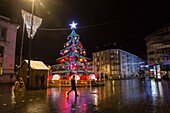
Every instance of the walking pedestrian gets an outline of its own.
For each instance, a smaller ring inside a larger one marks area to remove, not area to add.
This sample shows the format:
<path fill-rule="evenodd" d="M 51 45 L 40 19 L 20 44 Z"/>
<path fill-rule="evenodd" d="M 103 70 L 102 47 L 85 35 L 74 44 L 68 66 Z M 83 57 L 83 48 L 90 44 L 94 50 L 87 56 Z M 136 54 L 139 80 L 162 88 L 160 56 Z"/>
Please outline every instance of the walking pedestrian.
<path fill-rule="evenodd" d="M 41 89 L 44 89 L 44 83 L 45 77 L 43 73 L 42 73 L 40 78 L 41 82 Z"/>
<path fill-rule="evenodd" d="M 69 96 L 69 93 L 74 90 L 75 92 L 75 97 L 76 97 L 80 96 L 77 94 L 76 85 L 75 79 L 75 75 L 73 75 L 71 81 L 71 88 L 72 86 L 71 90 L 67 93 L 67 96 Z"/>

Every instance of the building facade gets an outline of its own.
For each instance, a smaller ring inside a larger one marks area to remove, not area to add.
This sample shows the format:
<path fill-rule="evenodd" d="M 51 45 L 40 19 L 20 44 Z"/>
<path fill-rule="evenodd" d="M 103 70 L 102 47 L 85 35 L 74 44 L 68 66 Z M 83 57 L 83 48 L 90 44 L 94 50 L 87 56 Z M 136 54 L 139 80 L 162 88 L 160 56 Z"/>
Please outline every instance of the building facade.
<path fill-rule="evenodd" d="M 17 29 L 19 26 L 10 22 L 10 19 L 6 17 L 0 15 L 0 83 L 6 83 L 11 82 L 11 81 L 13 77 L 12 75 L 13 75 L 15 71 L 14 72 L 15 62 L 15 55 L 16 41 Z"/>
<path fill-rule="evenodd" d="M 145 41 L 146 39 L 147 53 L 147 61 L 150 66 L 150 68 L 155 68 L 152 66 L 156 65 L 160 65 L 161 71 L 161 73 L 162 75 L 166 73 L 170 68 L 169 69 L 170 61 L 170 25 L 167 25 L 165 26 L 152 34 L 151 34 L 147 36 L 146 35 Z"/>
<path fill-rule="evenodd" d="M 87 64 L 87 70 L 85 71 L 89 72 L 93 72 L 93 62 L 92 61 L 88 61 Z"/>
<path fill-rule="evenodd" d="M 135 55 L 120 49 L 110 49 L 108 50 L 101 51 L 93 53 L 92 52 L 93 62 L 93 66 L 95 70 L 96 71 L 100 74 L 98 75 L 105 75 L 109 78 L 117 78 L 127 76 L 127 77 L 129 76 L 138 75 L 138 70 L 140 69 L 140 65 L 142 65 L 143 61 L 142 59 Z"/>

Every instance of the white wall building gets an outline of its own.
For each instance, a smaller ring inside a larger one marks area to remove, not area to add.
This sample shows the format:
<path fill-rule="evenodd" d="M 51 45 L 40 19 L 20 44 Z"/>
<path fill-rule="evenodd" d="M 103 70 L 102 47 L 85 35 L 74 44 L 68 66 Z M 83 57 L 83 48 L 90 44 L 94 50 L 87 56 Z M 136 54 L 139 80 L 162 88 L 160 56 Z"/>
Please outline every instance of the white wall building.
<path fill-rule="evenodd" d="M 0 83 L 6 83 L 11 82 L 11 75 L 14 74 L 15 60 L 15 55 L 16 41 L 17 29 L 19 26 L 10 22 L 10 19 L 6 17 L 0 15 Z"/>
<path fill-rule="evenodd" d="M 139 71 L 141 64 L 142 66 L 143 61 L 142 59 L 135 55 L 120 49 L 111 49 L 107 50 L 101 51 L 93 53 L 92 52 L 93 62 L 93 66 L 95 69 L 99 74 L 100 75 L 107 75 L 109 79 L 110 78 L 114 78 L 123 77 L 124 75 L 129 76 L 134 75 L 138 75 L 138 69 Z"/>

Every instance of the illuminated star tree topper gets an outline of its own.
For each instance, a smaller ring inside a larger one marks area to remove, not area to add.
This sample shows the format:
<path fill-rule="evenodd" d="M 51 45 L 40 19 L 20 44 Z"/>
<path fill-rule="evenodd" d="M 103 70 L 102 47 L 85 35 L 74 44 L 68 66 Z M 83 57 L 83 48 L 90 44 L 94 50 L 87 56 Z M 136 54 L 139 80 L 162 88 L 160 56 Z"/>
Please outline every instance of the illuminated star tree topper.
<path fill-rule="evenodd" d="M 76 25 L 79 23 L 74 23 L 74 22 L 73 20 L 72 24 L 68 24 L 71 26 L 71 29 L 76 29 Z"/>

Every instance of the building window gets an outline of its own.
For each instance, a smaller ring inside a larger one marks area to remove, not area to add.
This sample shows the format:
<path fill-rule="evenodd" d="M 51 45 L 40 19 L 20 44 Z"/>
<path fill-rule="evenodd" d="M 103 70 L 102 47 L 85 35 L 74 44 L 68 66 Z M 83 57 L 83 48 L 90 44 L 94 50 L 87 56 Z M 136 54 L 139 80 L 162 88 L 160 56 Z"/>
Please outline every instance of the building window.
<path fill-rule="evenodd" d="M 7 28 L 3 27 L 0 26 L 0 40 L 6 40 L 6 36 Z"/>
<path fill-rule="evenodd" d="M 0 46 L 0 57 L 3 57 L 4 55 L 4 47 Z"/>
<path fill-rule="evenodd" d="M 111 70 L 114 70 L 114 68 L 115 67 L 111 66 Z"/>

